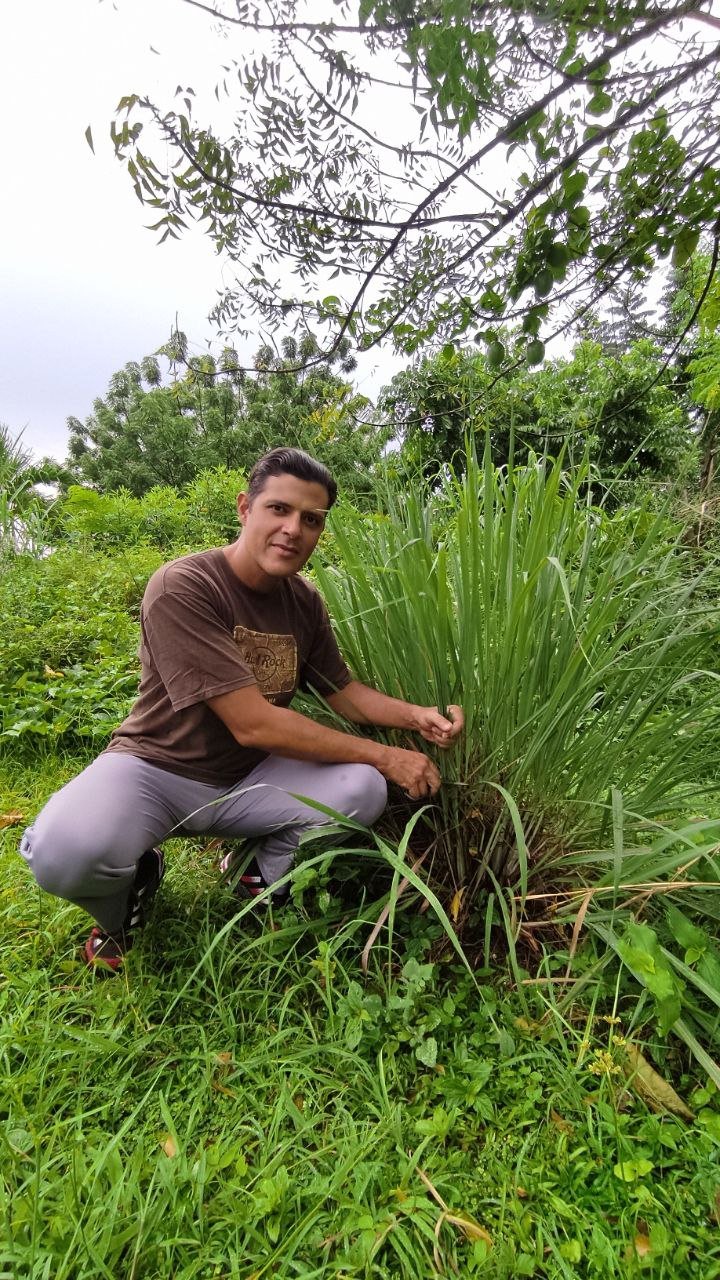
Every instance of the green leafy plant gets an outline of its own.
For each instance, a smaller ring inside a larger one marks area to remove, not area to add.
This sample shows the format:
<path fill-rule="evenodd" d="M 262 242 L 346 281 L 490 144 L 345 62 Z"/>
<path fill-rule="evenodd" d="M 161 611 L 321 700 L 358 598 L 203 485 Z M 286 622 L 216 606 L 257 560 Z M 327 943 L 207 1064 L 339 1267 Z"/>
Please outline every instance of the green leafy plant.
<path fill-rule="evenodd" d="M 52 743 L 94 739 L 101 744 L 126 713 L 136 689 L 139 667 L 137 658 L 139 604 L 148 578 L 163 560 L 160 551 L 150 547 L 126 548 L 111 554 L 66 545 L 41 560 L 29 555 L 14 556 L 0 579 L 0 604 L 4 619 L 4 658 L 0 678 L 0 739 L 26 747 L 42 743 L 44 751 Z"/>
<path fill-rule="evenodd" d="M 503 884 L 537 885 L 559 875 L 570 852 L 596 847 L 612 828 L 612 789 L 623 798 L 626 840 L 634 823 L 682 811 L 698 785 L 692 749 L 713 728 L 718 684 L 707 663 L 718 627 L 715 609 L 697 605 L 702 580 L 671 521 L 645 504 L 612 516 L 592 504 L 588 470 L 566 471 L 562 463 L 536 458 L 524 467 L 493 468 L 487 455 L 482 468 L 471 458 L 461 480 L 449 475 L 433 493 L 397 491 L 387 494 L 387 516 L 368 518 L 343 508 L 333 523 L 340 564 L 317 567 L 318 583 L 330 606 L 342 648 L 356 676 L 410 701 L 444 707 L 458 701 L 466 708 L 467 731 L 456 751 L 437 757 L 446 781 L 429 816 L 437 855 L 454 884 L 478 888 L 492 874 Z"/>

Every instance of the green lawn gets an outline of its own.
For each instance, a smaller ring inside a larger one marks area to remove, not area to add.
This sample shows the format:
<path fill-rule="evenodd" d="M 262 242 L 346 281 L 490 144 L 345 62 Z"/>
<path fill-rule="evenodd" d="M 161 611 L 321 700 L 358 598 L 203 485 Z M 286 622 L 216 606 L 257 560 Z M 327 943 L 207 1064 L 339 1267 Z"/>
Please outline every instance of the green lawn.
<path fill-rule="evenodd" d="M 365 977 L 358 960 L 378 908 L 342 915 L 336 901 L 286 909 L 264 925 L 238 907 L 217 879 L 213 853 L 201 842 L 169 844 L 169 871 L 151 923 L 119 979 L 98 979 L 77 958 L 88 922 L 81 912 L 37 892 L 16 852 L 20 826 L 0 831 L 2 946 L 0 1013 L 3 1201 L 0 1276 L 21 1280 L 189 1280 L 193 1277 L 378 1277 L 407 1280 L 444 1275 L 495 1277 L 718 1277 L 720 1271 L 720 1105 L 680 1055 L 653 1059 L 703 1118 L 691 1124 L 653 1113 L 625 1082 L 619 1067 L 631 1009 L 622 998 L 551 1012 L 548 993 L 562 988 L 539 983 L 518 991 L 502 976 L 472 979 L 456 960 L 438 958 L 438 929 L 427 914 L 401 913 L 391 958 L 381 937 Z M 1 810 L 30 815 L 82 762 L 49 754 L 28 766 L 0 759 Z"/>

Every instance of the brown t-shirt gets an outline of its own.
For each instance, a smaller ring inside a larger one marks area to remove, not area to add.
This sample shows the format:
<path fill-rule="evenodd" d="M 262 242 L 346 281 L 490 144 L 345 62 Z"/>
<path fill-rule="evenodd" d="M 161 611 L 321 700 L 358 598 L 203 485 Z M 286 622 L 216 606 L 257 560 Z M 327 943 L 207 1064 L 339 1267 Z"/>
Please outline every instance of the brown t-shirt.
<path fill-rule="evenodd" d="M 114 733 L 106 750 L 129 752 L 181 776 L 219 786 L 230 785 L 246 776 L 268 753 L 240 746 L 207 704 L 207 699 L 254 684 L 271 703 L 288 707 L 297 689 L 311 687 L 325 695 L 343 687 L 352 679 L 338 649 L 324 603 L 315 588 L 298 574 L 280 581 L 272 593 L 261 593 L 246 587 L 233 572 L 221 548 L 184 556 L 160 568 L 150 579 L 142 603 L 140 656 L 142 667 L 139 695 L 129 715 Z"/>

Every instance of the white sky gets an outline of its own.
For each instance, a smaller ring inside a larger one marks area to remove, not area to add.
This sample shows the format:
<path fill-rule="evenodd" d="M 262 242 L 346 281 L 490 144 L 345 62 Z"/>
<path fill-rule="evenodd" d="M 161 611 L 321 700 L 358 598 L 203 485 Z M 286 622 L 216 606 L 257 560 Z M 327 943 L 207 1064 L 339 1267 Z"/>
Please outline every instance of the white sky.
<path fill-rule="evenodd" d="M 0 32 L 0 117 L 3 122 L 2 159 L 5 179 L 0 209 L 0 419 L 37 455 L 65 456 L 67 416 L 87 417 L 95 397 L 105 392 L 110 375 L 128 361 L 141 358 L 165 342 L 176 319 L 196 351 L 220 340 L 206 318 L 222 282 L 222 268 L 210 242 L 197 230 L 159 247 L 156 234 L 145 229 L 154 212 L 141 207 L 109 140 L 109 125 L 121 95 L 138 91 L 168 102 L 178 84 L 214 83 L 213 69 L 226 58 L 225 42 L 205 15 L 173 0 L 6 0 Z M 352 381 L 371 396 L 398 365 L 389 354 L 366 358 Z M 250 356 L 258 344 L 257 338 L 237 347 Z M 87 126 L 92 125 L 95 155 L 84 140 Z"/>

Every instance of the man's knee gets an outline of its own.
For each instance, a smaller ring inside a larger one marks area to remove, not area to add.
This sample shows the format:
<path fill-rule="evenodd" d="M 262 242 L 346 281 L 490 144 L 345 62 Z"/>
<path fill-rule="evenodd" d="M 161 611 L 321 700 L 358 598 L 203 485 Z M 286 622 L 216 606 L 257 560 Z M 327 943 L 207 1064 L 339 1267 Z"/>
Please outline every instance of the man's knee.
<path fill-rule="evenodd" d="M 371 765 L 357 764 L 347 766 L 343 782 L 342 804 L 336 805 L 348 816 L 368 826 L 375 823 L 387 805 L 387 783 L 382 774 Z"/>
<path fill-rule="evenodd" d="M 125 878 L 128 866 L 134 861 L 132 851 L 121 848 L 108 849 L 108 840 L 98 831 L 85 831 L 77 820 L 71 822 L 59 815 L 57 820 L 47 819 L 41 814 L 35 824 L 26 830 L 21 841 L 20 852 L 27 862 L 40 888 L 57 896 L 70 899 L 89 895 L 95 887 L 98 876 L 102 879 Z"/>

